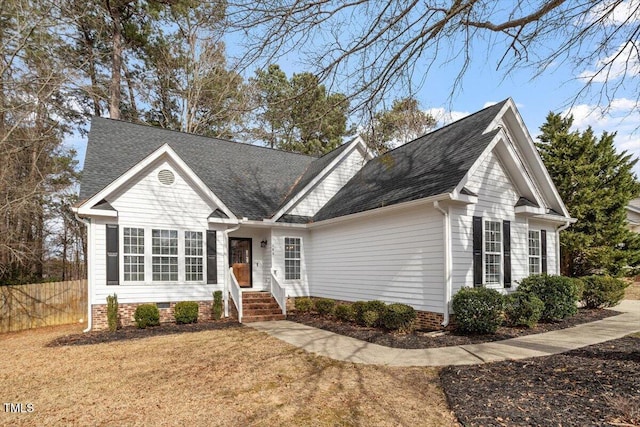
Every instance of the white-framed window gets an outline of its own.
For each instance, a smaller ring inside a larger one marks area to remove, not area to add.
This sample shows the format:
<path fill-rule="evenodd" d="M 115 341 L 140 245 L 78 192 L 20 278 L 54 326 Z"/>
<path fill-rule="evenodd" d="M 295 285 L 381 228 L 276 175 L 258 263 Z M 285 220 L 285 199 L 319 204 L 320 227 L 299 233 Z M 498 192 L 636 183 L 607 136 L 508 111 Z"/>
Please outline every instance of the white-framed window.
<path fill-rule="evenodd" d="M 285 280 L 299 280 L 301 276 L 301 239 L 296 237 L 293 238 L 289 237 L 285 237 L 284 240 L 285 245 L 284 246 L 285 251 L 284 255 L 285 263 Z"/>
<path fill-rule="evenodd" d="M 178 230 L 152 229 L 152 281 L 178 281 Z"/>
<path fill-rule="evenodd" d="M 124 281 L 145 281 L 144 235 L 144 228 L 123 227 L 123 263 Z"/>
<path fill-rule="evenodd" d="M 529 259 L 528 263 L 529 267 L 529 274 L 540 274 L 541 270 L 541 249 L 540 230 L 529 230 L 528 235 L 528 247 Z"/>
<path fill-rule="evenodd" d="M 203 281 L 203 233 L 194 231 L 184 231 L 185 271 L 185 281 Z"/>
<path fill-rule="evenodd" d="M 502 250 L 502 223 L 498 221 L 485 221 L 484 226 L 484 279 L 485 284 L 497 284 L 501 282 Z"/>

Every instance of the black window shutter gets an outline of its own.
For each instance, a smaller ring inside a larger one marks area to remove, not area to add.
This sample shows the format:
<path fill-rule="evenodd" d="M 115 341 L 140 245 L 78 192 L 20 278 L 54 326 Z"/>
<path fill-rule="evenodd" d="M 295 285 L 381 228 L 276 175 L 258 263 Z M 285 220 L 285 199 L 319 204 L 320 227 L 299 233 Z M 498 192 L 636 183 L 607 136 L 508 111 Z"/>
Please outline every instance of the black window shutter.
<path fill-rule="evenodd" d="M 505 220 L 503 223 L 503 245 L 504 267 L 504 288 L 511 288 L 511 268 L 510 239 L 510 221 Z"/>
<path fill-rule="evenodd" d="M 541 230 L 540 240 L 541 248 L 541 267 L 542 273 L 547 273 L 547 235 L 546 230 Z"/>
<path fill-rule="evenodd" d="M 119 285 L 119 256 L 118 252 L 119 246 L 118 242 L 119 238 L 118 233 L 118 224 L 106 224 L 106 285 Z"/>
<path fill-rule="evenodd" d="M 474 287 L 482 286 L 482 269 L 483 271 L 482 256 L 483 232 L 482 217 L 474 216 L 473 219 L 473 227 L 472 231 L 473 237 L 473 281 Z"/>
<path fill-rule="evenodd" d="M 207 243 L 206 241 L 207 248 L 207 284 L 217 284 L 217 255 L 216 234 L 216 230 L 207 230 Z"/>

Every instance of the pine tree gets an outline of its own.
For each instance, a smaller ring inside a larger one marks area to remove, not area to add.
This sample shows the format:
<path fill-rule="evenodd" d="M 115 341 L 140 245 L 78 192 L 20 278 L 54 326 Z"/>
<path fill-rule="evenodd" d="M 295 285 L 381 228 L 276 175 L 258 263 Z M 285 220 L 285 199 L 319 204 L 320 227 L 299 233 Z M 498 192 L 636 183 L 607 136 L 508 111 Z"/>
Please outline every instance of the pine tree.
<path fill-rule="evenodd" d="M 331 151 L 341 144 L 344 137 L 353 133 L 347 127 L 347 118 L 349 103 L 346 96 L 340 93 L 330 94 L 314 74 L 306 72 L 294 74 L 290 80 L 278 65 L 270 65 L 266 71 L 258 71 L 255 78 L 251 79 L 255 94 L 253 99 L 256 106 L 256 122 L 259 126 L 251 130 L 252 135 L 270 147 L 275 147 L 283 150 L 313 155 L 322 155 Z"/>
<path fill-rule="evenodd" d="M 622 273 L 624 267 L 637 265 L 640 261 L 640 237 L 628 229 L 626 223 L 626 207 L 631 199 L 640 195 L 640 183 L 631 168 L 639 161 L 625 151 L 617 153 L 613 142 L 616 134 L 604 132 L 598 139 L 590 127 L 583 132 L 570 130 L 573 121 L 573 117 L 563 118 L 559 114 L 549 113 L 546 121 L 541 127 L 542 134 L 537 145 L 543 160 L 570 214 L 577 222 L 561 234 L 562 273 L 571 276 L 580 276 L 597 272 L 605 272 L 616 275 Z"/>

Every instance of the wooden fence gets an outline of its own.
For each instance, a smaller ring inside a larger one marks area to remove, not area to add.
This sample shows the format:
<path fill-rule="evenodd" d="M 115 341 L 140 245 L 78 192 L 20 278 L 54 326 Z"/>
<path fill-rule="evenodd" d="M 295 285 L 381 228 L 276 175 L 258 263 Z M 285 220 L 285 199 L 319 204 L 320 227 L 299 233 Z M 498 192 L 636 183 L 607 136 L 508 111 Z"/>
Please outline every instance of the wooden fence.
<path fill-rule="evenodd" d="M 0 286 L 0 333 L 54 325 L 76 323 L 86 321 L 87 311 L 87 279 L 70 281 L 20 285 Z"/>

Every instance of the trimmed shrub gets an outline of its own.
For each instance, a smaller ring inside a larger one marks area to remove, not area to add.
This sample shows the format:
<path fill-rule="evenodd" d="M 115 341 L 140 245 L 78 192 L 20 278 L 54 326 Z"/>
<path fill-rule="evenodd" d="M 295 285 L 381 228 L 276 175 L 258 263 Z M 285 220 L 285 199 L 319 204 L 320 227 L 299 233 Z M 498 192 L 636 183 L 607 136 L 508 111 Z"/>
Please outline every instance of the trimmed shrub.
<path fill-rule="evenodd" d="M 414 308 L 408 305 L 399 303 L 394 303 L 387 306 L 380 320 L 381 325 L 388 330 L 393 330 L 408 329 L 417 316 Z"/>
<path fill-rule="evenodd" d="M 584 289 L 582 296 L 582 300 L 587 308 L 591 308 L 612 307 L 618 304 L 624 297 L 626 288 L 628 284 L 622 280 L 609 276 L 601 276 L 593 275 L 591 276 L 583 277 Z"/>
<path fill-rule="evenodd" d="M 196 323 L 198 319 L 198 303 L 193 301 L 183 301 L 175 304 L 174 311 L 174 317 L 177 324 L 185 324 Z"/>
<path fill-rule="evenodd" d="M 516 326 L 526 326 L 530 328 L 535 327 L 541 317 L 544 307 L 544 303 L 534 294 L 517 291 L 505 297 L 505 313 L 506 321 L 509 325 Z"/>
<path fill-rule="evenodd" d="M 579 294 L 579 286 L 578 282 L 570 278 L 562 276 L 552 276 L 544 274 L 540 275 L 533 275 L 523 279 L 518 288 L 519 291 L 524 293 L 533 294 L 539 298 L 544 304 L 543 312 L 540 320 L 548 322 L 558 321 L 576 314 Z"/>
<path fill-rule="evenodd" d="M 334 311 L 334 315 L 341 321 L 350 322 L 354 320 L 355 314 L 354 310 L 352 305 L 344 304 L 340 304 L 335 307 Z"/>
<path fill-rule="evenodd" d="M 117 296 L 115 293 L 112 295 L 107 295 L 107 311 L 108 327 L 111 332 L 114 332 L 121 327 L 118 309 L 118 303 Z"/>
<path fill-rule="evenodd" d="M 212 316 L 213 320 L 220 320 L 222 316 L 223 308 L 223 300 L 222 295 L 223 295 L 222 291 L 215 291 L 213 293 Z"/>
<path fill-rule="evenodd" d="M 294 303 L 296 311 L 300 312 L 301 313 L 306 313 L 311 312 L 314 308 L 314 301 L 307 297 L 301 297 L 295 299 Z"/>
<path fill-rule="evenodd" d="M 134 314 L 134 317 L 137 327 L 143 329 L 149 326 L 155 326 L 159 325 L 159 310 L 155 304 L 142 304 L 137 307 Z"/>
<path fill-rule="evenodd" d="M 366 326 L 367 327 L 374 327 L 378 324 L 380 317 L 379 313 L 376 311 L 370 310 L 366 310 L 362 315 L 362 325 Z"/>
<path fill-rule="evenodd" d="M 500 293 L 495 290 L 482 287 L 476 288 L 463 288 L 454 295 L 452 304 L 455 315 L 457 328 L 460 332 L 472 334 L 494 334 L 502 322 L 504 302 L 504 298 Z"/>
<path fill-rule="evenodd" d="M 365 301 L 367 302 L 360 301 L 353 304 L 353 306 L 355 313 L 355 319 L 357 323 L 361 325 L 370 327 L 375 326 L 379 326 L 378 322 L 381 318 L 386 308 L 386 304 L 381 301 L 374 300 L 372 301 Z M 367 319 L 365 320 L 365 312 L 373 312 L 377 314 L 376 320 L 371 323 L 374 316 L 372 315 L 367 315 Z"/>
<path fill-rule="evenodd" d="M 335 306 L 335 301 L 331 299 L 326 298 L 322 298 L 315 301 L 315 307 L 317 312 L 322 315 L 329 315 L 333 314 Z"/>
<path fill-rule="evenodd" d="M 366 310 L 366 301 L 357 301 L 350 306 L 352 307 L 354 314 L 354 320 L 359 324 L 363 324 L 362 317 L 364 313 Z"/>

